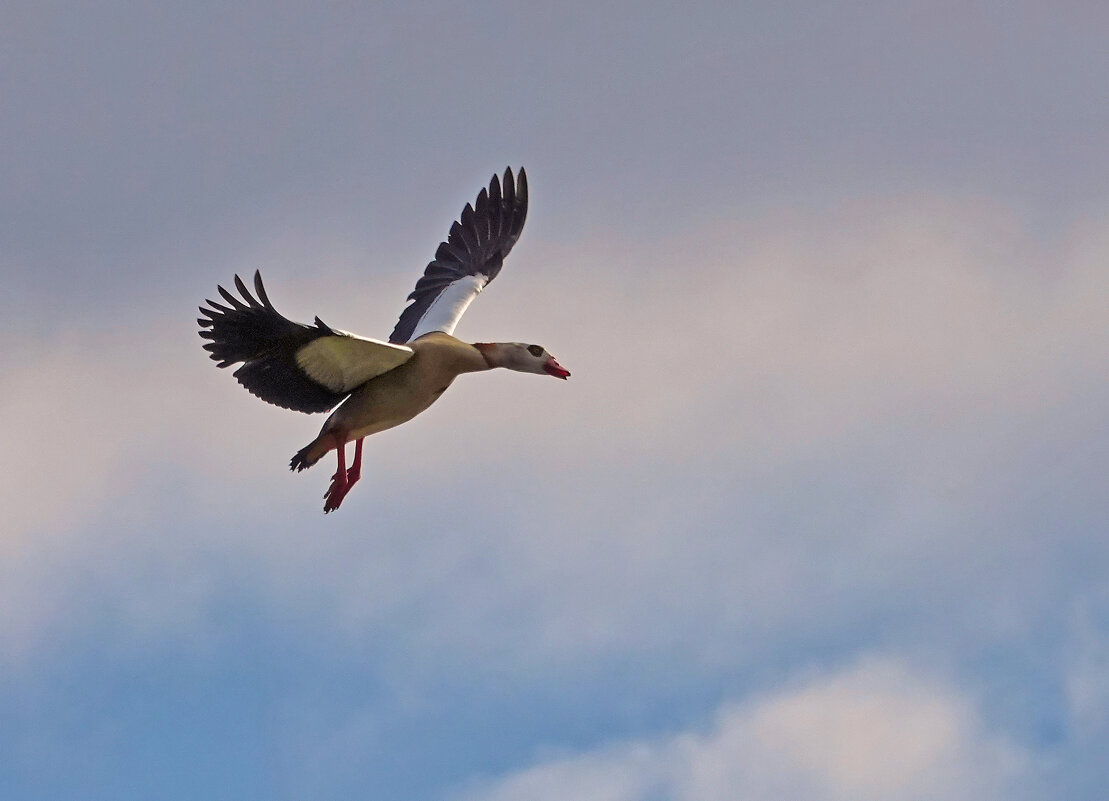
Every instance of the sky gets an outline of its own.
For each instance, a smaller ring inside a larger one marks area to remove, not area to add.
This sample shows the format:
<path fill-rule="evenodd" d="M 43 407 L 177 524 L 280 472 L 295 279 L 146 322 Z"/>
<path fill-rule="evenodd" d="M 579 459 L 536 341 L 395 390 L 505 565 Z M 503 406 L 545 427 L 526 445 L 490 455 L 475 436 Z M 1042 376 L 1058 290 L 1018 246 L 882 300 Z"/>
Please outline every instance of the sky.
<path fill-rule="evenodd" d="M 1109 271 L 1109 10 L 1091 2 L 556 3 L 53 2 L 14 0 L 0 9 L 0 442 L 0 796 L 6 799 L 373 799 L 384 801 L 1074 800 L 1098 798 L 1109 779 Z M 385 339 L 415 281 L 465 202 L 505 166 L 527 167 L 532 205 L 521 241 L 455 333 L 466 340 L 540 342 L 574 374 L 567 383 L 503 371 L 463 377 L 422 417 L 367 441 L 363 479 L 336 514 L 321 514 L 330 465 L 293 475 L 286 463 L 323 422 L 258 402 L 208 360 L 196 332 L 196 307 L 222 283 L 260 268 L 282 313 Z"/>

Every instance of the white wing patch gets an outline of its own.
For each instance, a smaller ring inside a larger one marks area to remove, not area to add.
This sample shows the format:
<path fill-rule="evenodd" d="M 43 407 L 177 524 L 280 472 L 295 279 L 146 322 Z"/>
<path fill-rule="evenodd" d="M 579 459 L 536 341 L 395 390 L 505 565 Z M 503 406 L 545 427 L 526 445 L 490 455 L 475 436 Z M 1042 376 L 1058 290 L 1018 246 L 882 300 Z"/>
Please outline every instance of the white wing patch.
<path fill-rule="evenodd" d="M 432 303 L 416 325 L 409 341 L 414 340 L 423 335 L 435 331 L 452 334 L 459 320 L 473 300 L 489 281 L 488 276 L 478 273 L 465 276 L 448 285 Z"/>
<path fill-rule="evenodd" d="M 371 379 L 393 369 L 409 360 L 414 353 L 410 347 L 352 335 L 342 336 L 326 336 L 312 341 L 295 352 L 296 364 L 312 379 L 333 391 L 340 392 L 350 391 Z"/>

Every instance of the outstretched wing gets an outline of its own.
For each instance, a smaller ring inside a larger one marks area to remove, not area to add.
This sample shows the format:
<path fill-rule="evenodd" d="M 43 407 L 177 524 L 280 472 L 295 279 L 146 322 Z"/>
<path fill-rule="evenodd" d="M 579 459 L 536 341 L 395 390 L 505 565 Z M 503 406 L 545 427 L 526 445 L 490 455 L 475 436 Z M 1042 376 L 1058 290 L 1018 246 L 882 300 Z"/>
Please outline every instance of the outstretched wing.
<path fill-rule="evenodd" d="M 467 204 L 450 230 L 447 240 L 439 245 L 434 258 L 408 297 L 409 302 L 389 339 L 394 343 L 405 343 L 435 330 L 451 334 L 471 301 L 500 271 L 503 261 L 519 237 L 526 217 L 528 201 L 526 173 L 522 167 L 515 182 L 512 171 L 507 168 L 502 182 L 494 175 L 487 189 L 481 189 L 474 205 Z"/>
<path fill-rule="evenodd" d="M 328 326 L 317 317 L 313 325 L 306 325 L 289 320 L 276 311 L 267 297 L 260 274 L 254 275 L 255 299 L 237 274 L 234 281 L 242 300 L 220 286 L 218 290 L 229 306 L 206 300 L 211 308 L 200 307 L 200 336 L 210 341 L 204 347 L 221 368 L 243 362 L 233 375 L 246 389 L 263 400 L 285 408 L 308 413 L 325 411 L 333 407 L 361 384 L 406 362 L 414 354 L 410 348 L 357 336 Z"/>

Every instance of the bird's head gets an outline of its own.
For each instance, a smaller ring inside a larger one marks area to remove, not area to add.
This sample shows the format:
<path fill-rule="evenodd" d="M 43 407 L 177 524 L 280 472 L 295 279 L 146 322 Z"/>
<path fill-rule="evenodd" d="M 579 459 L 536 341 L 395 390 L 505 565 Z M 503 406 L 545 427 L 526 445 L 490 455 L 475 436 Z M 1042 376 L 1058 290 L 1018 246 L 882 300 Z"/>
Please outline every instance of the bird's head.
<path fill-rule="evenodd" d="M 495 343 L 497 344 L 479 346 L 492 366 L 502 367 L 519 372 L 546 374 L 562 379 L 567 379 L 571 373 L 561 366 L 554 357 L 541 346 L 533 344 L 515 343 Z"/>

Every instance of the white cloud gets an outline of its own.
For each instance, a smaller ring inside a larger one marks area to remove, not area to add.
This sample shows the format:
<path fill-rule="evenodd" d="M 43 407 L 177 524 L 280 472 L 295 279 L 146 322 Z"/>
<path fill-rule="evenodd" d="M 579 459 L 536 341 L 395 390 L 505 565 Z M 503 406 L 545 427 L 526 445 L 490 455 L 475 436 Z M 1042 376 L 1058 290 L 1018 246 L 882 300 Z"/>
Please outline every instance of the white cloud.
<path fill-rule="evenodd" d="M 556 515 L 527 510 L 496 526 L 516 533 L 483 534 L 485 547 L 506 553 L 513 569 L 485 576 L 483 599 L 520 626 L 488 631 L 488 605 L 444 605 L 441 636 L 457 644 L 519 636 L 540 662 L 640 648 L 678 649 L 705 660 L 734 659 L 734 643 L 808 637 L 850 621 L 914 608 L 918 626 L 935 614 L 937 636 L 1003 637 L 1022 630 L 1047 595 L 1070 591 L 1047 565 L 1062 558 L 1062 538 L 1089 539 L 1095 554 L 1105 555 L 1092 530 L 1063 530 L 1045 463 L 1070 483 L 1079 455 L 1097 435 L 1109 386 L 1099 365 L 1109 362 L 1109 342 L 1098 300 L 1107 294 L 1095 231 L 1077 231 L 1057 248 L 1043 249 L 1021 235 L 1015 222 L 994 210 L 910 200 L 834 211 L 828 219 L 771 219 L 686 234 L 637 251 L 588 245 L 541 257 L 541 298 L 566 299 L 574 324 L 545 339 L 581 381 L 564 394 L 522 384 L 505 390 L 514 399 L 491 415 L 478 387 L 460 394 L 475 446 L 445 457 L 456 469 L 496 476 L 503 458 L 542 460 Z M 481 332 L 527 330 L 534 288 L 519 280 L 505 289 L 473 323 Z M 1025 503 L 1044 503 L 1049 522 L 1029 521 L 1013 511 Z M 1073 475 L 1072 500 L 1093 505 L 1098 494 Z M 552 477 L 551 462 L 596 472 Z"/>
<path fill-rule="evenodd" d="M 819 676 L 798 685 L 720 709 L 706 730 L 693 730 L 650 739 L 614 744 L 591 752 L 544 760 L 532 767 L 474 787 L 462 795 L 468 801 L 538 801 L 573 798 L 579 801 L 708 801 L 804 799 L 808 801 L 858 801 L 895 799 L 1012 799 L 1020 796 L 1020 780 L 1027 780 L 1029 765 L 1023 753 L 985 728 L 968 697 L 891 659 L 872 659 L 836 674 Z"/>
<path fill-rule="evenodd" d="M 1109 718 L 1109 594 L 1104 586 L 1095 591 L 1081 595 L 1075 602 L 1068 625 L 1069 650 L 1065 675 L 1065 683 L 1070 721 L 1079 736 L 1085 738 L 1107 733 L 1107 722 Z"/>
<path fill-rule="evenodd" d="M 971 629 L 1018 627 L 1042 594 L 1060 591 L 1050 570 L 1059 540 L 1012 527 L 1005 506 L 1043 484 L 1039 466 L 1057 450 L 1097 437 L 1106 394 L 1104 227 L 1091 223 L 1054 248 L 1038 247 L 998 210 L 917 198 L 802 213 L 741 216 L 632 247 L 603 242 L 527 243 L 464 321 L 459 335 L 474 339 L 527 338 L 548 345 L 575 374 L 566 384 L 517 375 L 466 376 L 422 419 L 370 442 L 367 477 L 338 515 L 324 519 L 317 509 L 329 468 L 293 476 L 283 465 L 321 422 L 262 405 L 207 362 L 187 318 L 168 328 L 185 301 L 156 301 L 130 332 L 67 332 L 7 352 L 0 426 L 12 459 L 3 482 L 5 649 L 67 618 L 85 591 L 117 597 L 144 631 L 202 616 L 214 571 L 243 559 L 242 581 L 271 600 L 311 597 L 328 624 L 354 632 L 404 611 L 407 636 L 421 647 L 457 649 L 497 663 L 559 664 L 582 656 L 679 647 L 703 661 L 735 660 L 734 641 L 757 653 L 758 643 L 805 636 L 856 619 L 861 610 L 966 606 L 958 621 Z M 332 323 L 373 335 L 389 329 L 380 283 L 349 281 L 332 309 L 317 286 L 307 301 L 271 275 L 271 296 L 295 318 L 318 312 Z M 180 516 L 167 510 L 158 482 L 170 482 L 205 526 L 171 538 L 160 533 Z M 165 594 L 184 566 L 192 589 L 188 603 Z M 358 325 L 362 297 L 370 298 L 371 323 Z M 120 533 L 91 540 L 90 526 Z"/>
<path fill-rule="evenodd" d="M 147 324 L 128 332 L 61 330 L 51 340 L 27 342 L 7 353 L 0 403 L 0 430 L 11 455 L 0 483 L 0 610 L 0 656 L 16 657 L 86 623 L 91 600 L 110 598 L 132 625 L 153 630 L 190 619 L 211 591 L 210 579 L 182 569 L 206 558 L 219 534 L 196 532 L 184 540 L 163 534 L 186 511 L 167 507 L 159 484 L 202 472 L 210 483 L 209 501 L 216 507 L 249 509 L 252 500 L 280 492 L 276 474 L 257 470 L 259 454 L 274 456 L 277 416 L 258 410 L 250 416 L 232 403 L 220 408 L 222 386 L 203 384 L 203 358 L 184 330 L 170 330 Z M 234 491 L 233 478 L 253 473 L 250 492 Z M 153 604 L 147 592 L 173 594 Z"/>

